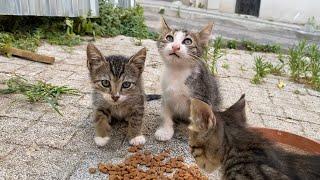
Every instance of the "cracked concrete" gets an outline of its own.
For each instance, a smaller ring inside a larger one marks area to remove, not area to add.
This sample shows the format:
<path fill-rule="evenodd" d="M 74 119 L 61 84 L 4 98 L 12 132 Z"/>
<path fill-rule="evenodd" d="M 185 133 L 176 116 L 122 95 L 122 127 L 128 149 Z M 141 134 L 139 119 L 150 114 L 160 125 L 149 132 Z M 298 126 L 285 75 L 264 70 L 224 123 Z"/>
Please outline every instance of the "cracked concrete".
<path fill-rule="evenodd" d="M 119 162 L 126 154 L 128 146 L 127 142 L 121 147 L 121 142 L 126 132 L 125 126 L 120 124 L 114 127 L 118 131 L 114 131 L 111 142 L 106 147 L 98 148 L 93 141 L 94 131 L 91 116 L 92 111 L 91 104 L 90 87 L 86 65 L 86 43 L 72 48 L 67 48 L 59 46 L 53 46 L 45 43 L 37 50 L 41 54 L 47 54 L 57 57 L 57 62 L 52 65 L 47 65 L 15 58 L 7 58 L 0 55 L 0 83 L 16 73 L 32 81 L 37 80 L 45 80 L 56 85 L 67 85 L 81 90 L 80 96 L 64 96 L 60 101 L 62 116 L 60 116 L 47 105 L 42 103 L 32 104 L 28 103 L 22 95 L 0 95 L 0 179 L 106 179 L 107 175 L 101 174 L 90 175 L 87 168 L 96 166 L 100 162 Z M 252 126 L 275 128 L 295 133 L 313 139 L 320 140 L 320 92 L 306 88 L 302 85 L 291 82 L 286 77 L 268 76 L 262 85 L 254 85 L 249 82 L 254 74 L 253 70 L 254 56 L 261 55 L 269 61 L 276 62 L 276 54 L 254 53 L 235 50 L 226 50 L 225 55 L 219 59 L 217 66 L 221 93 L 223 97 L 223 108 L 227 107 L 234 103 L 242 94 L 246 92 L 248 123 Z M 165 143 L 156 141 L 153 135 L 161 119 L 160 114 L 160 101 L 147 102 L 143 131 L 147 138 L 146 148 L 154 152 L 158 152 L 165 148 L 171 147 L 175 155 L 184 155 L 187 161 L 192 163 L 193 159 L 188 152 L 187 135 L 181 129 L 183 125 L 177 126 L 178 130 L 171 141 Z M 143 40 L 142 45 L 148 48 L 147 60 L 144 75 L 146 93 L 161 93 L 159 81 L 162 65 L 155 42 L 151 40 Z M 121 36 L 113 38 L 99 38 L 95 43 L 102 51 L 106 55 L 117 53 L 129 56 L 140 50 L 142 46 L 135 46 L 132 38 Z M 278 80 L 284 81 L 287 86 L 283 89 L 277 89 Z M 210 179 L 217 179 L 220 175 L 216 172 L 210 175 Z M 229 68 L 222 68 L 222 64 L 228 64 Z M 297 89 L 300 93 L 296 94 Z"/>

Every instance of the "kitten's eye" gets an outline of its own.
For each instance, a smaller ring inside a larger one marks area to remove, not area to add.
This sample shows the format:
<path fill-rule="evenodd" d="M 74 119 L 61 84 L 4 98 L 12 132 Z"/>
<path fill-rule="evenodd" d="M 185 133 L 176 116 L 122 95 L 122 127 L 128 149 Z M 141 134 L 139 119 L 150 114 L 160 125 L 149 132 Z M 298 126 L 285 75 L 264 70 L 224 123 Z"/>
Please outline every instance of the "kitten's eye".
<path fill-rule="evenodd" d="M 167 41 L 172 42 L 174 41 L 174 37 L 171 35 L 167 35 L 166 38 Z"/>
<path fill-rule="evenodd" d="M 192 40 L 189 38 L 187 38 L 183 40 L 183 44 L 187 45 L 191 45 L 192 44 Z"/>
<path fill-rule="evenodd" d="M 109 88 L 111 86 L 110 81 L 106 80 L 102 80 L 101 82 L 102 86 L 107 87 L 105 88 Z"/>
<path fill-rule="evenodd" d="M 130 87 L 132 83 L 127 81 L 126 81 L 122 84 L 122 88 L 126 88 L 125 89 Z"/>

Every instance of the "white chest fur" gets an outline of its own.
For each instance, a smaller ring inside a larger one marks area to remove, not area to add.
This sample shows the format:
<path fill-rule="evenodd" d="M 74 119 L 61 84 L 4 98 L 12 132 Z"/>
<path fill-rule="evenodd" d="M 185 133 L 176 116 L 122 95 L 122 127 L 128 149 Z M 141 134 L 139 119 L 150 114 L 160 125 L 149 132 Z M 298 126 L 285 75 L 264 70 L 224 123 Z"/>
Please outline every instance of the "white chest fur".
<path fill-rule="evenodd" d="M 162 85 L 164 105 L 168 107 L 171 112 L 175 114 L 179 114 L 183 115 L 189 111 L 189 108 L 188 101 L 190 97 L 190 93 L 189 89 L 185 84 L 186 79 L 191 75 L 192 71 L 192 69 L 175 69 L 165 68 L 163 72 L 161 85 Z"/>

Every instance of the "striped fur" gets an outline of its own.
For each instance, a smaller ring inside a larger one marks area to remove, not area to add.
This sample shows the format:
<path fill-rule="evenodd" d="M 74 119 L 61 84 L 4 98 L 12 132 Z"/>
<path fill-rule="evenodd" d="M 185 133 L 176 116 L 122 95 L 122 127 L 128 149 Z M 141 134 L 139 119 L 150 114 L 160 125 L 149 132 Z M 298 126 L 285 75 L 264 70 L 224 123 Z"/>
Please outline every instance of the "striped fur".
<path fill-rule="evenodd" d="M 100 142 L 104 139 L 109 139 L 112 129 L 110 125 L 111 119 L 123 119 L 128 121 L 128 137 L 132 140 L 131 143 L 135 145 L 145 143 L 140 141 L 141 139 L 141 133 L 142 121 L 144 113 L 144 109 L 145 97 L 141 75 L 143 71 L 146 57 L 146 49 L 144 48 L 130 58 L 118 55 L 114 55 L 105 57 L 92 43 L 87 46 L 88 66 L 92 83 L 94 88 L 93 95 L 94 119 L 96 126 L 96 143 L 101 146 L 106 144 L 108 142 Z M 139 137 L 139 142 L 134 141 L 134 137 Z"/>
<path fill-rule="evenodd" d="M 314 155 L 300 155 L 285 151 L 281 149 L 257 133 L 249 130 L 246 125 L 245 104 L 244 95 L 240 100 L 224 112 L 213 112 L 211 107 L 202 101 L 195 99 L 191 100 L 191 123 L 189 127 L 190 131 L 189 140 L 189 146 L 198 166 L 209 172 L 211 172 L 220 166 L 223 174 L 223 179 L 230 180 L 281 180 L 313 180 L 320 179 L 320 156 Z"/>

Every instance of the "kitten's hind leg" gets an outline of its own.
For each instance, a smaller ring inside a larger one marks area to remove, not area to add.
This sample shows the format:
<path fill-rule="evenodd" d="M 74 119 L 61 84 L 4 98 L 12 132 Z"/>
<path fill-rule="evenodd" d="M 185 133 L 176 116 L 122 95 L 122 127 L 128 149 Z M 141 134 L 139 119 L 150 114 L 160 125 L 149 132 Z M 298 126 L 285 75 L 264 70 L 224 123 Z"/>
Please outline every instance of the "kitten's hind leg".
<path fill-rule="evenodd" d="M 99 146 L 105 146 L 108 142 L 110 139 L 111 130 L 111 126 L 109 125 L 108 118 L 110 118 L 110 116 L 106 114 L 99 110 L 96 110 L 95 113 L 95 125 L 96 135 L 94 139 L 95 143 Z"/>
<path fill-rule="evenodd" d="M 170 108 L 165 105 L 163 105 L 163 120 L 162 124 L 157 130 L 155 133 L 155 138 L 160 141 L 167 141 L 171 139 L 174 133 L 173 123 L 172 116 L 172 115 L 169 109 Z"/>

